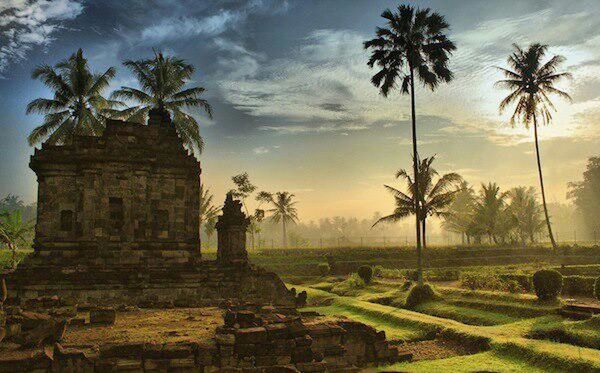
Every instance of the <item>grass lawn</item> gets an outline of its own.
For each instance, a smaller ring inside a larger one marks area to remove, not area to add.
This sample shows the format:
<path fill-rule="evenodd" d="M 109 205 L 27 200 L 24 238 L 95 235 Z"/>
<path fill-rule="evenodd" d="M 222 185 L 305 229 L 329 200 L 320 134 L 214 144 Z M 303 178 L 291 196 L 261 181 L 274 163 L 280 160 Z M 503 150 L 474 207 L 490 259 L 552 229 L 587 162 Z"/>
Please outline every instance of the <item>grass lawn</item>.
<path fill-rule="evenodd" d="M 401 363 L 379 368 L 383 371 L 421 372 L 475 372 L 479 371 L 498 372 L 529 372 L 533 373 L 542 372 L 547 372 L 547 370 L 535 367 L 522 360 L 513 358 L 491 351 L 479 353 L 473 355 L 459 356 L 443 359 L 417 362 L 413 363 Z"/>
<path fill-rule="evenodd" d="M 362 316 L 361 321 L 380 329 L 401 328 L 400 335 L 408 330 L 421 330 L 425 334 L 437 331 L 440 336 L 457 340 L 463 343 L 487 348 L 489 351 L 473 355 L 454 357 L 448 359 L 400 364 L 387 368 L 405 371 L 556 371 L 591 372 L 600 371 L 600 350 L 546 340 L 529 339 L 529 334 L 542 326 L 560 323 L 563 319 L 557 315 L 551 315 L 520 320 L 501 325 L 489 326 L 469 325 L 455 320 L 357 299 L 352 297 L 340 296 L 322 290 L 296 286 L 300 290 L 307 290 L 309 301 L 328 306 L 330 311 L 343 312 L 350 317 Z M 597 334 L 597 318 L 589 322 L 567 322 L 570 330 L 593 339 Z M 503 302 L 506 302 L 506 296 L 502 294 Z M 488 293 L 487 300 L 493 297 Z M 455 307 L 454 312 L 461 311 Z M 457 318 L 465 317 L 460 314 Z"/>

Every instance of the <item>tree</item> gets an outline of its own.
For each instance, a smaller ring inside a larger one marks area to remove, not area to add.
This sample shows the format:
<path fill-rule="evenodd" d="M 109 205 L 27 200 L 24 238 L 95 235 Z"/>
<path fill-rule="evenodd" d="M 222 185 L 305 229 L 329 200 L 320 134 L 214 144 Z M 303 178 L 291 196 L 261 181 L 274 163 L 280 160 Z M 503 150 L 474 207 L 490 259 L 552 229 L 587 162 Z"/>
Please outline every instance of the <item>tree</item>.
<path fill-rule="evenodd" d="M 213 204 L 213 196 L 210 192 L 209 188 L 205 189 L 204 184 L 201 184 L 199 194 L 199 221 L 200 229 L 204 226 L 205 233 L 207 234 L 209 240 L 214 232 L 217 216 L 221 210 Z"/>
<path fill-rule="evenodd" d="M 250 224 L 249 228 L 251 236 L 251 241 L 252 249 L 256 248 L 255 247 L 255 226 L 253 217 L 250 213 L 247 205 L 246 200 L 257 188 L 254 184 L 251 183 L 248 173 L 244 171 L 244 173 L 239 174 L 232 177 L 232 180 L 236 187 L 236 188 L 231 191 L 233 198 L 240 198 L 247 215 L 250 219 Z"/>
<path fill-rule="evenodd" d="M 586 170 L 583 174 L 583 181 L 569 183 L 569 189 L 567 197 L 573 200 L 576 207 L 583 216 L 583 220 L 590 237 L 596 238 L 600 231 L 600 157 L 592 157 L 588 159 Z"/>
<path fill-rule="evenodd" d="M 475 203 L 475 193 L 473 189 L 466 181 L 462 181 L 457 187 L 455 196 L 453 200 L 447 208 L 447 214 L 443 216 L 442 227 L 448 231 L 460 234 L 461 235 L 462 243 L 465 244 L 465 237 L 467 244 L 470 244 L 470 239 L 473 232 L 473 214 Z"/>
<path fill-rule="evenodd" d="M 476 226 L 474 230 L 477 234 L 486 234 L 491 242 L 498 243 L 498 236 L 501 231 L 502 214 L 505 207 L 505 202 L 506 194 L 500 192 L 500 187 L 495 183 L 483 184 L 479 194 L 479 198 L 476 202 L 475 207 L 474 219 L 476 223 Z"/>
<path fill-rule="evenodd" d="M 552 117 L 552 112 L 556 110 L 550 98 L 552 94 L 570 100 L 572 99 L 567 93 L 555 87 L 556 83 L 563 78 L 572 76 L 568 73 L 557 71 L 566 58 L 556 55 L 543 64 L 548 46 L 536 43 L 531 45 L 525 51 L 513 43 L 514 50 L 507 60 L 510 69 L 498 68 L 507 78 L 499 81 L 495 85 L 511 90 L 510 94 L 501 101 L 499 108 L 501 113 L 509 106 L 516 103 L 510 122 L 514 126 L 516 122 L 522 123 L 527 129 L 533 124 L 534 132 L 534 140 L 542 201 L 548 233 L 554 250 L 557 251 L 557 245 L 553 234 L 547 207 L 545 193 L 538 139 L 538 119 L 543 124 L 550 124 Z"/>
<path fill-rule="evenodd" d="M 405 180 L 407 187 L 407 194 L 386 184 L 385 188 L 393 194 L 396 202 L 396 207 L 393 214 L 380 218 L 375 224 L 382 222 L 396 222 L 408 216 L 415 214 L 415 195 L 421 197 L 419 223 L 421 226 L 423 249 L 426 249 L 426 221 L 429 216 L 443 217 L 448 215 L 447 209 L 453 200 L 458 191 L 456 187 L 462 179 L 459 174 L 453 173 L 444 174 L 434 182 L 439 173 L 431 166 L 436 157 L 434 156 L 419 161 L 419 182 L 416 184 L 407 171 L 401 168 L 396 174 L 396 178 Z M 421 189 L 419 193 L 415 193 L 417 185 Z M 422 271 L 422 268 L 418 268 L 417 271 Z"/>
<path fill-rule="evenodd" d="M 512 221 L 512 225 L 516 232 L 517 237 L 524 247 L 529 239 L 531 243 L 535 242 L 535 235 L 540 232 L 544 225 L 544 221 L 542 215 L 542 207 L 538 204 L 534 188 L 530 187 L 516 187 L 508 191 L 507 196 L 510 201 L 507 207 L 507 211 Z"/>
<path fill-rule="evenodd" d="M 200 98 L 206 89 L 202 87 L 184 88 L 196 69 L 193 66 L 178 58 L 170 56 L 165 57 L 162 53 L 156 52 L 154 58 L 143 60 L 127 60 L 123 64 L 135 75 L 141 88 L 123 87 L 113 92 L 112 97 L 137 102 L 139 105 L 120 111 L 120 115 L 130 121 L 144 123 L 150 109 L 157 109 L 163 111 L 169 111 L 173 117 L 173 124 L 185 145 L 194 151 L 203 152 L 204 142 L 200 134 L 198 122 L 193 116 L 185 112 L 185 108 L 200 108 L 212 119 L 212 110 L 210 104 L 204 99 Z"/>
<path fill-rule="evenodd" d="M 410 93 L 411 105 L 413 160 L 413 175 L 416 182 L 416 190 L 419 191 L 417 138 L 416 129 L 415 79 L 418 78 L 424 85 L 433 91 L 442 82 L 450 82 L 453 76 L 447 65 L 449 56 L 456 48 L 453 42 L 449 40 L 444 33 L 449 26 L 442 15 L 432 12 L 429 8 L 420 9 L 407 5 L 400 5 L 394 13 L 387 8 L 381 15 L 386 21 L 386 27 L 376 29 L 376 38 L 364 42 L 364 48 L 373 51 L 367 65 L 371 68 L 376 65 L 381 69 L 371 78 L 372 83 L 379 89 L 381 94 L 385 97 L 395 88 L 400 80 L 400 92 L 405 95 Z M 416 217 L 416 245 L 418 268 L 422 267 L 421 237 L 419 217 L 417 212 Z M 415 198 L 415 211 L 419 211 L 420 198 Z M 424 282 L 419 271 L 419 285 Z"/>
<path fill-rule="evenodd" d="M 43 124 L 33 129 L 28 138 L 28 142 L 32 146 L 46 139 L 49 144 L 62 144 L 70 142 L 74 135 L 99 136 L 105 128 L 105 119 L 115 113 L 114 108 L 123 103 L 105 98 L 101 95 L 117 72 L 112 66 L 101 74 L 91 72 L 87 59 L 83 57 L 83 52 L 81 48 L 67 59 L 57 63 L 54 67 L 47 65 L 42 65 L 35 68 L 32 74 L 32 79 L 39 79 L 49 88 L 53 91 L 53 99 L 38 98 L 30 102 L 27 107 L 27 114 L 35 113 L 44 115 Z"/>
<path fill-rule="evenodd" d="M 204 224 L 204 231 L 207 237 L 208 241 L 210 241 L 212 237 L 216 230 L 216 227 L 217 217 L 216 216 L 209 218 Z"/>
<path fill-rule="evenodd" d="M 277 223 L 282 222 L 282 242 L 283 248 L 287 248 L 287 240 L 286 225 L 289 223 L 297 223 L 298 219 L 297 212 L 295 206 L 297 202 L 293 200 L 295 195 L 285 191 L 275 193 L 275 195 L 269 194 L 268 198 L 266 193 L 262 196 L 269 199 L 267 200 L 272 204 L 273 208 L 266 211 L 271 214 L 270 218 L 272 222 Z"/>
<path fill-rule="evenodd" d="M 16 254 L 20 243 L 26 241 L 27 235 L 33 230 L 33 226 L 31 222 L 24 222 L 20 210 L 14 210 L 12 211 L 4 211 L 0 213 L 0 243 L 7 245 L 12 254 L 12 259 L 11 264 L 12 268 L 15 268 L 17 263 L 16 258 Z"/>

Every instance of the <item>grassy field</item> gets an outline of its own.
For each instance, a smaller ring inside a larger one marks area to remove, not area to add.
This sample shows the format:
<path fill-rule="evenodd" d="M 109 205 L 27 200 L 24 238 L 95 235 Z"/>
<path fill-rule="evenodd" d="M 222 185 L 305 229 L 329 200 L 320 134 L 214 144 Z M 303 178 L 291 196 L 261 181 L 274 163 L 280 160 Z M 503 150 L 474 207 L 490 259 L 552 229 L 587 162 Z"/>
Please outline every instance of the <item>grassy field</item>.
<path fill-rule="evenodd" d="M 344 316 L 370 325 L 386 332 L 387 337 L 401 349 L 437 341 L 452 341 L 468 348 L 468 354 L 458 352 L 454 355 L 430 357 L 379 368 L 384 371 L 425 372 L 451 371 L 456 372 L 600 372 L 600 316 L 581 321 L 568 320 L 558 314 L 560 302 L 540 303 L 529 288 L 516 286 L 512 292 L 496 289 L 497 285 L 528 281 L 532 273 L 542 268 L 554 268 L 576 280 L 595 278 L 600 275 L 600 251 L 597 247 L 571 248 L 558 257 L 545 248 L 434 248 L 429 252 L 427 262 L 430 266 L 424 277 L 435 285 L 436 298 L 409 310 L 405 308 L 406 299 L 412 284 L 413 250 L 408 248 L 270 250 L 250 253 L 251 261 L 277 272 L 292 287 L 298 291 L 307 290 L 309 303 L 305 310 L 328 315 Z M 353 272 L 361 263 L 376 266 L 377 276 L 368 286 Z M 491 283 L 493 290 L 478 289 L 468 288 L 481 279 L 494 278 Z M 318 264 L 327 262 L 334 264 L 330 275 L 324 276 L 318 274 Z M 9 266 L 10 253 L 0 250 L 0 266 Z M 203 251 L 203 259 L 214 259 L 216 251 Z M 574 263 L 564 268 L 560 264 L 565 262 Z M 28 253 L 20 251 L 19 259 Z"/>
<path fill-rule="evenodd" d="M 514 317 L 510 319 L 487 318 L 487 311 L 479 316 L 483 320 L 500 322 L 496 325 L 490 326 L 485 323 L 476 323 L 470 316 L 477 313 L 477 309 L 455 309 L 441 316 L 423 312 L 425 310 L 410 310 L 363 300 L 368 289 L 364 289 L 359 296 L 341 296 L 327 291 L 315 289 L 309 285 L 304 287 L 296 286 L 297 290 L 307 290 L 311 304 L 308 309 L 325 314 L 342 315 L 361 321 L 386 331 L 391 339 L 401 343 L 431 338 L 437 334 L 438 338 L 448 338 L 479 348 L 481 352 L 471 355 L 459 356 L 442 359 L 399 364 L 381 369 L 386 371 L 395 370 L 417 372 L 455 371 L 464 372 L 482 371 L 505 372 L 567 371 L 572 372 L 591 372 L 600 371 L 600 351 L 592 346 L 598 339 L 598 317 L 587 321 L 566 321 L 561 317 L 550 312 L 546 315 L 530 317 Z M 552 307 L 547 305 L 537 305 L 529 297 L 509 296 L 513 301 L 533 310 Z M 563 329 L 570 339 L 568 344 L 555 341 L 551 334 L 542 334 L 542 331 L 554 328 Z M 470 324 L 461 322 L 465 317 L 460 311 L 469 310 L 467 319 L 474 321 Z M 504 305 L 507 301 L 506 294 L 500 294 L 498 298 Z M 482 294 L 491 304 L 494 297 L 490 294 Z"/>

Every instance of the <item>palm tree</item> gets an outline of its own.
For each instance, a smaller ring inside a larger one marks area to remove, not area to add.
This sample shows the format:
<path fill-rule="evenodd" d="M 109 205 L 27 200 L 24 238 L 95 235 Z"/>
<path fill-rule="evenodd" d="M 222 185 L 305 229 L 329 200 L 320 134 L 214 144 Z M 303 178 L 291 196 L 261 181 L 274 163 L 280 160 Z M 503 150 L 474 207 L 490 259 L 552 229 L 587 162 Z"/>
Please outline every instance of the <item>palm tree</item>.
<path fill-rule="evenodd" d="M 33 129 L 28 138 L 29 144 L 33 146 L 47 138 L 47 142 L 51 144 L 62 144 L 70 142 L 74 135 L 100 135 L 105 127 L 105 119 L 109 116 L 115 114 L 113 108 L 122 104 L 121 102 L 105 99 L 102 95 L 117 71 L 112 66 L 101 74 L 92 73 L 87 60 L 84 56 L 81 48 L 77 52 L 54 66 L 42 65 L 35 68 L 32 74 L 32 79 L 39 79 L 49 88 L 53 91 L 53 99 L 38 98 L 30 102 L 27 107 L 27 114 L 33 113 L 44 114 L 44 120 L 43 124 Z"/>
<path fill-rule="evenodd" d="M 114 92 L 111 97 L 139 102 L 139 105 L 121 111 L 121 116 L 130 121 L 144 123 L 150 109 L 170 111 L 173 116 L 173 123 L 184 144 L 194 150 L 203 151 L 204 142 L 200 134 L 199 125 L 195 118 L 184 111 L 184 108 L 202 108 L 208 116 L 212 118 L 212 110 L 210 104 L 200 97 L 204 92 L 206 88 L 196 87 L 184 89 L 186 84 L 192 76 L 195 70 L 193 66 L 178 58 L 169 56 L 165 57 L 162 53 L 155 52 L 154 58 L 145 60 L 128 60 L 123 63 L 135 75 L 141 88 L 122 87 Z"/>
<path fill-rule="evenodd" d="M 296 195 L 284 191 L 275 193 L 275 195 L 270 194 L 268 200 L 268 201 L 275 207 L 266 211 L 271 214 L 270 219 L 275 223 L 282 222 L 282 240 L 283 248 L 287 248 L 287 242 L 286 223 L 296 223 L 298 220 L 297 211 L 295 207 L 297 202 L 292 200 Z M 265 193 L 262 198 L 267 198 Z"/>
<path fill-rule="evenodd" d="M 212 237 L 216 230 L 217 216 L 216 216 L 209 218 L 204 224 L 204 231 L 207 237 L 207 239 L 210 243 Z"/>
<path fill-rule="evenodd" d="M 510 122 L 514 126 L 516 122 L 521 122 L 527 129 L 532 124 L 534 129 L 534 140 L 542 201 L 548 233 L 554 250 L 557 251 L 557 244 L 554 238 L 547 208 L 539 148 L 538 135 L 538 118 L 544 124 L 550 124 L 552 117 L 552 111 L 556 110 L 549 96 L 553 94 L 571 101 L 571 97 L 567 93 L 553 86 L 564 77 L 572 77 L 569 73 L 557 71 L 566 58 L 559 55 L 554 56 L 544 63 L 543 62 L 548 46 L 536 43 L 529 46 L 527 50 L 522 49 L 514 43 L 514 52 L 506 59 L 510 69 L 498 68 L 505 75 L 506 79 L 498 81 L 495 85 L 511 90 L 511 93 L 502 100 L 499 107 L 501 113 L 509 106 L 516 103 Z"/>
<path fill-rule="evenodd" d="M 526 246 L 526 241 L 535 242 L 535 235 L 543 228 L 544 220 L 542 217 L 542 209 L 536 199 L 535 191 L 533 187 L 515 187 L 506 194 L 510 200 L 507 210 L 512 218 L 517 237 L 521 242 L 522 246 Z"/>
<path fill-rule="evenodd" d="M 204 184 L 201 183 L 199 193 L 200 196 L 199 201 L 199 222 L 200 228 L 204 225 L 205 232 L 210 240 L 210 236 L 214 233 L 214 225 L 216 221 L 217 216 L 221 210 L 213 204 L 213 196 L 208 188 L 204 189 Z M 212 229 L 208 226 L 212 225 Z"/>
<path fill-rule="evenodd" d="M 462 244 L 470 244 L 470 240 L 473 226 L 473 213 L 475 201 L 475 193 L 472 187 L 466 181 L 462 181 L 456 188 L 456 194 L 451 204 L 448 206 L 447 213 L 443 218 L 442 227 L 447 230 L 461 235 Z"/>
<path fill-rule="evenodd" d="M 475 215 L 476 229 L 478 233 L 488 235 L 489 241 L 497 244 L 502 218 L 502 214 L 506 204 L 506 193 L 501 193 L 498 184 L 489 182 L 488 184 L 482 184 L 479 197 L 475 205 Z"/>
<path fill-rule="evenodd" d="M 418 161 L 416 125 L 415 92 L 415 78 L 419 79 L 425 86 L 433 90 L 442 82 L 449 82 L 454 76 L 447 66 L 449 56 L 456 48 L 453 42 L 448 39 L 444 32 L 449 26 L 442 15 L 432 12 L 429 8 L 420 9 L 407 5 L 399 5 L 396 12 L 386 9 L 381 15 L 386 21 L 387 27 L 377 29 L 375 38 L 364 43 L 364 48 L 373 50 L 368 64 L 371 68 L 376 64 L 380 69 L 371 79 L 372 83 L 380 89 L 380 93 L 385 97 L 400 83 L 400 90 L 402 94 L 410 94 L 411 100 L 411 107 L 414 181 L 419 192 Z M 421 239 L 419 216 L 417 212 L 416 217 L 416 239 L 418 266 L 422 266 Z M 415 211 L 419 211 L 420 198 L 415 198 Z M 423 282 L 419 276 L 419 284 Z"/>
<path fill-rule="evenodd" d="M 32 232 L 33 226 L 31 222 L 24 222 L 22 218 L 21 211 L 15 210 L 11 212 L 5 211 L 0 214 L 0 243 L 7 245 L 12 254 L 11 267 L 15 268 L 17 263 L 16 258 L 17 249 L 20 242 L 26 241 L 28 233 Z"/>
<path fill-rule="evenodd" d="M 431 166 L 436 156 L 425 158 L 419 163 L 419 182 L 415 183 L 408 172 L 401 168 L 396 174 L 396 178 L 405 180 L 407 187 L 407 194 L 401 191 L 385 184 L 386 189 L 392 193 L 396 201 L 396 207 L 393 214 L 381 218 L 376 221 L 375 225 L 381 222 L 396 222 L 408 216 L 415 214 L 415 206 L 414 197 L 417 184 L 419 185 L 420 191 L 418 194 L 421 199 L 420 204 L 420 214 L 419 223 L 422 228 L 422 236 L 423 249 L 426 249 L 426 221 L 429 216 L 444 217 L 448 216 L 448 208 L 459 191 L 456 187 L 461 182 L 462 177 L 456 173 L 451 173 L 445 174 L 437 179 L 434 184 L 434 179 L 440 174 Z M 422 272 L 422 267 L 419 266 L 417 270 Z"/>

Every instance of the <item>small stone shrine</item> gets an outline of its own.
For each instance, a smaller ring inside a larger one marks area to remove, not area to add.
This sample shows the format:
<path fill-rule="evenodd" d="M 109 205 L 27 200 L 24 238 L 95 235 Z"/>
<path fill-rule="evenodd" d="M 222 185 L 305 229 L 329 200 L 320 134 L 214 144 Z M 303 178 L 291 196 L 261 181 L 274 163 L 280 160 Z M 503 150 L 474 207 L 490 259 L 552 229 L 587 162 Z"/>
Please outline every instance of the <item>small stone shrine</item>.
<path fill-rule="evenodd" d="M 224 265 L 246 265 L 248 262 L 248 257 L 246 249 L 246 231 L 250 221 L 241 210 L 242 206 L 241 202 L 237 200 L 233 200 L 232 194 L 228 192 L 223 209 L 223 214 L 219 216 L 216 225 L 218 241 L 217 262 Z"/>
<path fill-rule="evenodd" d="M 41 297 L 58 296 L 64 301 L 82 304 L 126 304 L 160 306 L 216 305 L 225 300 L 263 304 L 294 305 L 295 299 L 276 274 L 252 266 L 248 263 L 245 235 L 249 221 L 241 210 L 241 204 L 228 195 L 218 226 L 218 261 L 201 260 L 198 207 L 201 169 L 195 157 L 185 150 L 167 112 L 151 109 L 147 126 L 128 122 L 109 120 L 102 137 L 76 137 L 67 145 L 44 145 L 31 156 L 30 166 L 38 178 L 38 212 L 33 254 L 26 258 L 7 279 L 10 300 L 21 302 Z"/>

